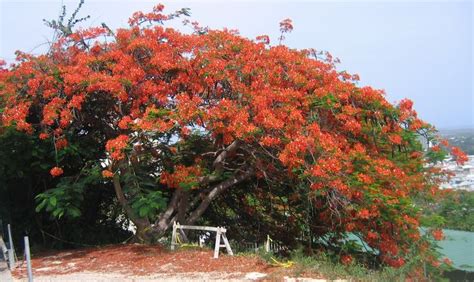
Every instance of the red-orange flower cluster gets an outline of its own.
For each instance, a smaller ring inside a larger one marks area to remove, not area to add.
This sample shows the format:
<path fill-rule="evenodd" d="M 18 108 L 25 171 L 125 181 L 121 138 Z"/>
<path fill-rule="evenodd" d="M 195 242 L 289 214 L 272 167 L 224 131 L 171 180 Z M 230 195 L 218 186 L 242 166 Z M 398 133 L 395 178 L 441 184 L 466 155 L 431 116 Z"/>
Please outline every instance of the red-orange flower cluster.
<path fill-rule="evenodd" d="M 105 178 L 111 178 L 115 175 L 114 174 L 112 171 L 108 170 L 103 170 L 102 172 L 102 176 Z"/>
<path fill-rule="evenodd" d="M 353 261 L 353 257 L 350 255 L 343 255 L 341 258 L 341 260 L 342 264 L 347 265 L 351 264 Z"/>
<path fill-rule="evenodd" d="M 444 234 L 442 230 L 440 229 L 435 229 L 431 231 L 431 233 L 434 239 L 438 241 L 443 240 L 444 238 Z"/>
<path fill-rule="evenodd" d="M 50 170 L 50 174 L 54 177 L 57 177 L 63 174 L 63 169 L 59 167 L 54 167 Z"/>
<path fill-rule="evenodd" d="M 124 158 L 125 157 L 124 150 L 126 148 L 129 139 L 127 135 L 120 135 L 114 139 L 109 140 L 106 145 L 106 149 L 110 154 L 111 158 L 115 160 L 120 160 Z"/>
<path fill-rule="evenodd" d="M 198 182 L 198 177 L 202 175 L 202 172 L 199 166 L 194 166 L 188 167 L 181 165 L 179 165 L 174 168 L 174 173 L 165 172 L 161 173 L 160 182 L 166 185 L 171 188 L 183 188 L 187 187 L 192 189 L 193 188 L 197 188 Z"/>

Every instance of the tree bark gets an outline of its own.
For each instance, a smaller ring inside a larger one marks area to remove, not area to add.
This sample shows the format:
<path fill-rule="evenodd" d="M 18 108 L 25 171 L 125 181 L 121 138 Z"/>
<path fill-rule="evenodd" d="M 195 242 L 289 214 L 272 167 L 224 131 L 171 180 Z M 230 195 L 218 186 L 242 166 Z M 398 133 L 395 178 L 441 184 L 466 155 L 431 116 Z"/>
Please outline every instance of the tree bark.
<path fill-rule="evenodd" d="M 186 191 L 182 189 L 175 189 L 166 210 L 160 214 L 155 222 L 152 226 L 152 232 L 153 236 L 158 238 L 164 235 L 168 228 L 176 221 L 182 224 L 194 224 L 203 214 L 215 198 L 223 192 L 233 186 L 251 177 L 255 171 L 252 168 L 239 173 L 237 173 L 232 177 L 206 189 L 197 195 L 196 198 L 190 201 L 191 191 Z M 223 171 L 225 162 L 241 145 L 241 141 L 235 140 L 217 155 L 213 163 L 214 174 L 203 177 L 199 179 L 200 185 L 205 187 L 218 178 Z M 197 207 L 192 211 L 196 203 Z"/>
<path fill-rule="evenodd" d="M 168 227 L 170 222 L 170 218 L 174 212 L 178 204 L 179 204 L 182 191 L 181 189 L 176 189 L 174 192 L 169 204 L 167 210 L 160 215 L 155 223 L 155 229 L 157 229 L 166 230 Z"/>
<path fill-rule="evenodd" d="M 135 238 L 140 242 L 148 243 L 152 239 L 149 234 L 150 228 L 150 223 L 148 219 L 138 217 L 130 206 L 127 199 L 125 197 L 122 187 L 120 183 L 120 178 L 119 174 L 115 174 L 113 178 L 113 183 L 115 192 L 118 200 L 128 217 L 135 225 L 137 229 L 136 233 Z"/>
<path fill-rule="evenodd" d="M 243 181 L 248 179 L 254 173 L 253 169 L 250 169 L 239 175 L 235 175 L 231 178 L 224 181 L 213 187 L 209 194 L 204 198 L 200 204 L 190 215 L 186 220 L 186 224 L 194 224 L 202 215 L 208 207 L 211 202 L 219 195 L 226 190 L 235 185 Z"/>
<path fill-rule="evenodd" d="M 233 153 L 234 152 L 238 149 L 240 145 L 240 141 L 239 140 L 235 140 L 217 156 L 213 163 L 213 166 L 217 172 L 220 172 L 222 170 L 224 161 L 225 161 L 229 154 Z"/>
<path fill-rule="evenodd" d="M 212 187 L 209 193 L 205 194 L 199 205 L 186 217 L 189 206 L 189 198 L 190 192 L 184 191 L 177 189 L 174 193 L 166 211 L 161 215 L 153 227 L 153 232 L 154 236 L 159 237 L 163 236 L 168 228 L 170 227 L 174 220 L 182 224 L 194 224 L 203 214 L 214 199 L 229 188 L 239 183 L 248 179 L 253 175 L 254 171 L 252 168 L 240 174 L 237 174 L 230 178 Z M 182 195 L 186 192 L 188 193 L 188 197 Z M 181 206 L 182 202 L 184 206 Z"/>
<path fill-rule="evenodd" d="M 183 222 L 184 223 L 185 222 L 186 212 L 188 211 L 189 205 L 190 191 L 183 191 L 182 194 L 182 196 L 179 202 L 178 207 L 177 218 L 177 222 L 181 223 Z"/>

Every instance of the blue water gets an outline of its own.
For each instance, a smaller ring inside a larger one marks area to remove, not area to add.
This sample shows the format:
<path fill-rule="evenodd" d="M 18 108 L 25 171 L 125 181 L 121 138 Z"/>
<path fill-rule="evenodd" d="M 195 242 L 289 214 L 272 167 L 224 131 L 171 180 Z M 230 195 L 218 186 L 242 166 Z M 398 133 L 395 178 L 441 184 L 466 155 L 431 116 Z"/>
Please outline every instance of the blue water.
<path fill-rule="evenodd" d="M 454 230 L 444 229 L 445 239 L 439 242 L 438 243 L 441 248 L 440 252 L 453 261 L 453 266 L 459 269 L 469 271 L 474 271 L 474 232 L 470 232 Z"/>
<path fill-rule="evenodd" d="M 450 259 L 453 263 L 453 267 L 463 270 L 468 271 L 474 272 L 474 232 L 470 232 L 447 229 L 442 229 L 445 236 L 444 240 L 437 242 L 440 248 L 439 251 L 446 257 Z M 373 250 L 367 246 L 363 241 L 353 234 L 349 233 L 347 239 L 350 240 L 356 241 L 358 245 L 364 246 L 368 249 Z M 425 232 L 425 228 L 420 228 L 421 232 Z"/>

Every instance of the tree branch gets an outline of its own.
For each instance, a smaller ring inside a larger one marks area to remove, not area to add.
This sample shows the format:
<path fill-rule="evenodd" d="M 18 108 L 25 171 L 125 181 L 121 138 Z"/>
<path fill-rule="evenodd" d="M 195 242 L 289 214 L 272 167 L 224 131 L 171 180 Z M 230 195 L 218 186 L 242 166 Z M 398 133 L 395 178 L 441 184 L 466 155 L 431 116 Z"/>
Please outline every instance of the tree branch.
<path fill-rule="evenodd" d="M 136 228 L 145 228 L 145 227 L 150 225 L 150 223 L 147 218 L 142 218 L 138 217 L 128 203 L 128 201 L 125 197 L 122 187 L 120 183 L 120 178 L 118 173 L 116 173 L 113 178 L 113 183 L 116 195 L 119 202 L 132 222 L 138 227 Z"/>
<path fill-rule="evenodd" d="M 220 171 L 223 169 L 224 161 L 227 157 L 229 154 L 234 152 L 238 149 L 240 145 L 240 141 L 238 140 L 234 140 L 231 144 L 220 153 L 216 158 L 213 163 L 213 167 L 217 170 L 215 171 Z"/>
<path fill-rule="evenodd" d="M 186 224 L 194 224 L 199 217 L 203 214 L 208 207 L 212 200 L 214 200 L 216 197 L 229 188 L 249 178 L 254 174 L 254 169 L 249 169 L 241 174 L 232 176 L 233 177 L 222 182 L 213 187 L 212 189 L 202 201 L 198 207 L 191 213 L 186 222 Z"/>
<path fill-rule="evenodd" d="M 182 193 L 182 189 L 176 189 L 174 192 L 167 209 L 164 213 L 160 215 L 155 224 L 156 225 L 161 229 L 165 228 L 166 229 L 169 223 L 168 219 L 170 218 L 170 217 L 174 212 L 179 202 Z"/>

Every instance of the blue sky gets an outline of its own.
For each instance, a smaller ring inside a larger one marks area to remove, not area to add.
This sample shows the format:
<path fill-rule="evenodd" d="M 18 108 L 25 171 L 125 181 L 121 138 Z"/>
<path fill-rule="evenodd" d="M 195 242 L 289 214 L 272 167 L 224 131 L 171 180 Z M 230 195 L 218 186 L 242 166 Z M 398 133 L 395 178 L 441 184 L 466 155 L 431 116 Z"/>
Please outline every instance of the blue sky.
<path fill-rule="evenodd" d="M 185 7 L 191 8 L 192 18 L 212 28 L 227 27 L 237 29 L 245 36 L 252 38 L 265 33 L 277 42 L 279 21 L 285 18 L 292 18 L 295 28 L 293 33 L 287 36 L 285 43 L 294 48 L 313 48 L 326 51 L 341 59 L 338 69 L 360 74 L 362 84 L 386 90 L 388 101 L 395 102 L 406 97 L 412 99 L 421 118 L 441 128 L 474 128 L 473 40 L 473 1 L 463 1 L 401 1 L 397 2 L 379 1 L 263 1 L 161 1 L 170 11 Z M 44 51 L 42 44 L 51 38 L 51 31 L 43 25 L 42 19 L 57 19 L 62 2 L 66 3 L 71 13 L 78 1 L 25 1 L 0 0 L 0 57 L 11 62 L 16 49 L 36 53 Z M 87 0 L 81 15 L 90 15 L 91 19 L 86 22 L 84 26 L 99 25 L 103 22 L 114 28 L 125 27 L 129 16 L 136 10 L 148 11 L 160 1 L 141 1 Z"/>

